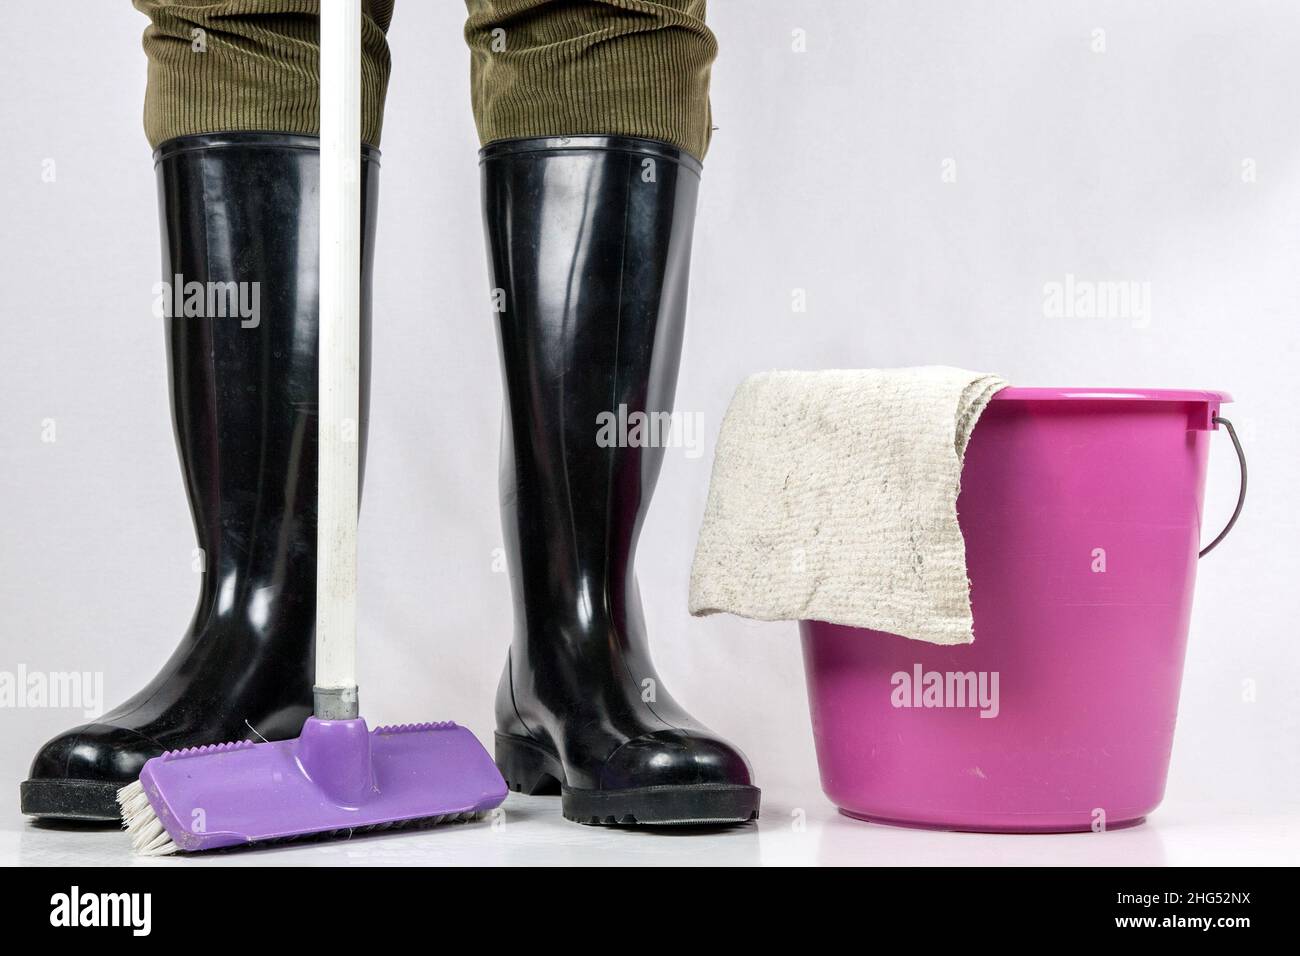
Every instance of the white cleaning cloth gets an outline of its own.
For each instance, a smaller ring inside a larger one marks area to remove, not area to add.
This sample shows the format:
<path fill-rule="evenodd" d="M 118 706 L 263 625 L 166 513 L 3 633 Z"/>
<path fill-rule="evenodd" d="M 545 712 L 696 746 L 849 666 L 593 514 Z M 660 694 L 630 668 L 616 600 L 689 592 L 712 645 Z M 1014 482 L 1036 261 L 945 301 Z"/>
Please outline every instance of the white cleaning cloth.
<path fill-rule="evenodd" d="M 692 615 L 728 612 L 761 620 L 810 619 L 879 630 L 942 645 L 971 643 L 973 636 L 964 544 L 955 509 L 966 442 L 991 396 L 1008 383 L 996 376 L 946 367 L 763 373 L 745 380 L 734 395 L 721 427 L 703 523 L 692 568 L 689 603 Z"/>

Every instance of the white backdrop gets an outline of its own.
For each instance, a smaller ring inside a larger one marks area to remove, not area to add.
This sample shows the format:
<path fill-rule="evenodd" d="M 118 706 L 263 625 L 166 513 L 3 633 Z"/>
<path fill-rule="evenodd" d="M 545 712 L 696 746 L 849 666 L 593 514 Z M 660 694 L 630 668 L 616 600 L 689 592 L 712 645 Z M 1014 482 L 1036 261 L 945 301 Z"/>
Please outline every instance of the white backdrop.
<path fill-rule="evenodd" d="M 719 421 L 734 386 L 753 370 L 944 363 L 999 372 L 1020 385 L 1154 385 L 1228 389 L 1252 466 L 1251 498 L 1239 529 L 1201 568 L 1168 801 L 1196 815 L 1273 815 L 1293 810 L 1300 792 L 1296 406 L 1300 241 L 1300 12 L 1293 4 L 1246 1 L 997 3 L 715 0 L 709 15 L 722 45 L 712 87 L 716 134 L 705 166 L 678 409 L 704 416 L 704 456 L 670 451 L 638 559 L 657 664 L 676 697 L 747 751 L 761 783 L 821 803 L 795 626 L 687 616 L 685 589 Z M 121 0 L 7 7 L 2 43 L 0 325 L 4 401 L 0 407 L 0 670 L 103 671 L 107 707 L 134 692 L 169 655 L 193 608 L 192 532 L 172 440 L 161 324 L 149 312 L 159 261 L 153 169 L 141 126 L 144 18 Z M 490 740 L 491 701 L 511 629 L 507 576 L 493 567 L 500 538 L 496 485 L 500 392 L 478 205 L 478 176 L 460 3 L 401 2 L 391 32 L 394 67 L 386 117 L 375 299 L 373 426 L 361 527 L 361 695 L 371 723 L 455 718 Z M 1044 314 L 1044 285 L 1067 277 L 1150 283 L 1150 315 L 1126 319 L 1058 319 Z M 0 713 L 0 817 L 17 821 L 17 785 L 39 743 L 82 718 L 71 710 L 4 709 Z M 1216 436 L 1206 508 L 1206 529 L 1227 518 L 1237 484 L 1227 436 Z M 57 441 L 42 441 L 47 418 L 56 421 Z"/>

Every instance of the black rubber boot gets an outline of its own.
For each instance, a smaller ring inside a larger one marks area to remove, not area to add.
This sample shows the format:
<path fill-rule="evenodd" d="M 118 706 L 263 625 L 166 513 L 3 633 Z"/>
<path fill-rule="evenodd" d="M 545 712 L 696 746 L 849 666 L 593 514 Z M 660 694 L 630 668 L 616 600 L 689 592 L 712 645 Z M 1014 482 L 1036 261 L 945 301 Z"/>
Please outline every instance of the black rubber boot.
<path fill-rule="evenodd" d="M 180 311 L 165 320 L 175 430 L 188 497 L 205 563 L 198 605 L 188 631 L 162 671 L 139 693 L 98 720 L 63 733 L 42 747 L 21 790 L 21 811 L 43 817 L 116 820 L 115 791 L 137 778 L 144 762 L 166 750 L 244 739 L 294 737 L 312 711 L 316 549 L 319 150 L 317 138 L 282 134 L 227 133 L 173 138 L 156 151 L 165 283 L 183 282 L 182 305 L 193 282 L 204 283 L 203 318 Z M 369 373 L 369 286 L 378 178 L 378 153 L 365 150 L 363 169 L 360 439 L 364 442 Z M 206 283 L 245 283 L 242 299 L 224 298 L 226 318 L 216 300 L 233 291 Z"/>
<path fill-rule="evenodd" d="M 501 459 L 502 514 L 517 624 L 497 699 L 496 759 L 510 787 L 528 793 L 561 792 L 564 816 L 588 824 L 722 824 L 756 818 L 760 799 L 744 755 L 694 720 L 669 696 L 651 662 L 633 564 L 636 542 L 662 462 L 664 448 L 597 440 L 602 417 L 670 412 L 681 350 L 692 230 L 700 167 L 691 156 L 659 142 L 622 137 L 580 137 L 499 141 L 481 151 L 483 202 L 506 397 Z"/>

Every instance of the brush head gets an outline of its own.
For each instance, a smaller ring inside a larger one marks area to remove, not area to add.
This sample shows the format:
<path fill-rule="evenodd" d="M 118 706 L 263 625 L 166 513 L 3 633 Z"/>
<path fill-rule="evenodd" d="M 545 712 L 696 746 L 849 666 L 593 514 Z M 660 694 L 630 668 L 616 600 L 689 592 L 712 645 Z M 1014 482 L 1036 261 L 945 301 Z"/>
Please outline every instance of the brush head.
<path fill-rule="evenodd" d="M 450 722 L 381 727 L 369 732 L 363 720 L 325 721 L 309 718 L 299 739 L 255 744 L 244 741 L 170 752 L 147 762 L 138 781 L 117 794 L 124 825 L 138 853 L 158 855 L 402 827 L 424 826 L 472 818 L 504 801 L 507 788 L 489 755 L 469 731 Z"/>
<path fill-rule="evenodd" d="M 124 829 L 131 838 L 134 851 L 142 856 L 164 856 L 180 853 L 180 847 L 173 841 L 149 803 L 142 784 L 138 781 L 118 790 L 117 797 Z M 268 846 L 283 842 L 353 837 L 378 832 L 420 829 L 438 825 L 471 822 L 484 816 L 479 810 L 356 827 L 257 841 L 257 846 Z"/>

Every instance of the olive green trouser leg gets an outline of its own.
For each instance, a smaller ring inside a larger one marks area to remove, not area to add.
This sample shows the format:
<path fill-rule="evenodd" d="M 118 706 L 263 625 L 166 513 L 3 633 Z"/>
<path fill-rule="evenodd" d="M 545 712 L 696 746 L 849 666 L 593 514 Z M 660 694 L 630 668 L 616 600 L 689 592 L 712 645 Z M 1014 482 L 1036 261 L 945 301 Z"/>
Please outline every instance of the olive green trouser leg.
<path fill-rule="evenodd" d="M 710 69 L 717 50 L 716 38 L 704 23 L 706 0 L 466 0 L 469 14 L 464 33 L 471 50 L 472 104 L 481 142 L 558 135 L 603 134 L 636 136 L 667 142 L 703 159 L 712 130 L 708 94 Z"/>
<path fill-rule="evenodd" d="M 134 6 L 151 18 L 143 39 L 149 62 L 144 124 L 151 147 L 177 136 L 229 131 L 255 131 L 319 135 L 319 0 L 133 0 Z M 390 63 L 385 33 L 391 20 L 394 0 L 364 0 L 362 39 L 362 138 L 373 147 L 379 144 Z"/>

